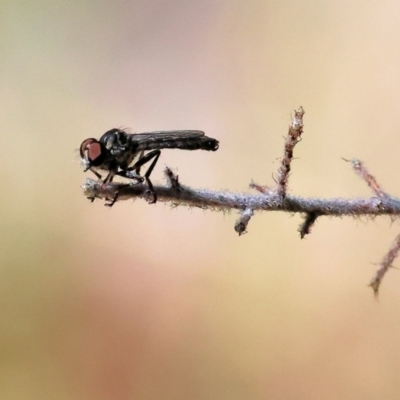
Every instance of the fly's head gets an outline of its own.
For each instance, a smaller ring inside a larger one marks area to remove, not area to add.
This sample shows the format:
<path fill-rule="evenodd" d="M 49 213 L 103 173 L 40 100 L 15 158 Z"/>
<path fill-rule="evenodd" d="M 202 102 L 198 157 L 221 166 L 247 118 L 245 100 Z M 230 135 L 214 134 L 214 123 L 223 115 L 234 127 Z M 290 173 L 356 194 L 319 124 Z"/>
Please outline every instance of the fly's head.
<path fill-rule="evenodd" d="M 92 138 L 87 139 L 83 141 L 80 147 L 81 165 L 85 172 L 90 169 L 94 170 L 99 169 L 110 171 L 112 170 L 116 170 L 127 163 L 130 154 L 126 151 L 128 147 L 128 138 L 126 132 L 120 129 L 111 129 L 102 135 L 99 140 Z"/>
<path fill-rule="evenodd" d="M 107 150 L 104 145 L 104 144 L 94 138 L 90 138 L 83 141 L 80 147 L 80 154 L 81 158 L 82 166 L 85 172 L 93 167 L 98 167 L 102 165 L 106 157 Z"/>

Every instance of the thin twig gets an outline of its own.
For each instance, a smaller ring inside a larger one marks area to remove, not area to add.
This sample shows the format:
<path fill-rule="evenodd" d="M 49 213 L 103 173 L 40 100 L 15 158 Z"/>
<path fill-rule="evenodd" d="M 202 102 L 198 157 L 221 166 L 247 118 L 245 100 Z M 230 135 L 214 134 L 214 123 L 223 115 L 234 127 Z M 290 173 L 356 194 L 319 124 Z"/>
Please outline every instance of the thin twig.
<path fill-rule="evenodd" d="M 178 176 L 173 173 L 171 169 L 166 168 L 165 173 L 168 182 L 168 186 L 153 186 L 159 202 L 170 202 L 174 206 L 186 206 L 219 211 L 240 210 L 240 217 L 235 225 L 235 230 L 241 235 L 245 233 L 249 222 L 255 211 L 278 211 L 303 214 L 304 220 L 299 229 L 301 238 L 310 233 L 316 219 L 322 216 L 334 216 L 338 217 L 349 216 L 354 217 L 367 216 L 371 217 L 387 215 L 393 220 L 400 216 L 400 199 L 389 195 L 382 190 L 376 180 L 367 170 L 361 161 L 355 159 L 351 160 L 353 168 L 357 174 L 361 176 L 372 190 L 375 197 L 365 198 L 334 198 L 330 199 L 316 198 L 306 198 L 287 194 L 287 188 L 294 146 L 300 141 L 303 130 L 303 122 L 304 110 L 300 107 L 294 114 L 285 142 L 284 153 L 277 175 L 275 188 L 257 184 L 253 182 L 249 186 L 258 191 L 257 195 L 245 193 L 235 193 L 224 191 L 213 191 L 202 189 L 194 189 L 179 182 Z M 148 200 L 148 185 L 139 183 L 134 183 L 129 185 L 115 182 L 105 183 L 88 178 L 82 187 L 85 195 L 90 199 L 117 200 L 117 202 L 124 200 L 140 198 Z M 383 278 L 400 251 L 400 233 L 396 238 L 391 248 L 379 265 L 370 285 L 376 296 Z"/>
<path fill-rule="evenodd" d="M 381 198 L 387 197 L 388 196 L 381 188 L 374 176 L 371 175 L 361 161 L 356 159 L 350 160 L 343 158 L 344 161 L 351 162 L 351 163 L 355 172 L 364 180 L 375 194 L 377 196 Z"/>
<path fill-rule="evenodd" d="M 383 278 L 387 272 L 392 266 L 393 261 L 398 255 L 400 248 L 400 233 L 395 239 L 391 247 L 388 252 L 385 256 L 380 264 L 379 263 L 375 274 L 372 279 L 369 286 L 371 286 L 376 296 L 378 295 L 379 288 Z"/>
<path fill-rule="evenodd" d="M 252 208 L 248 208 L 244 210 L 243 211 L 240 217 L 236 223 L 235 224 L 235 231 L 238 232 L 239 236 L 243 235 L 243 234 L 247 233 L 246 229 L 249 222 L 254 213 Z"/>
<path fill-rule="evenodd" d="M 300 225 L 299 230 L 301 239 L 303 239 L 306 235 L 311 233 L 311 229 L 313 225 L 314 225 L 316 220 L 316 219 L 321 215 L 316 212 L 309 212 L 311 213 L 307 213 L 303 223 Z"/>
<path fill-rule="evenodd" d="M 322 216 L 376 216 L 381 215 L 400 216 L 400 199 L 389 196 L 383 199 L 372 198 L 333 198 L 329 199 L 315 198 L 307 198 L 289 195 L 283 200 L 276 192 L 266 195 L 243 193 L 236 193 L 224 191 L 214 191 L 203 189 L 194 189 L 180 183 L 178 189 L 173 186 L 153 186 L 159 201 L 172 203 L 176 206 L 186 206 L 212 210 L 228 210 L 233 209 L 240 210 L 251 209 L 255 211 L 280 211 L 292 213 L 315 213 Z M 139 198 L 146 199 L 147 184 L 136 184 L 128 185 L 115 182 L 104 184 L 88 177 L 83 186 L 84 194 L 89 198 L 109 199 L 115 197 L 115 192 L 119 193 L 117 201 Z"/>
<path fill-rule="evenodd" d="M 298 110 L 295 110 L 291 125 L 289 127 L 289 131 L 285 141 L 284 154 L 281 160 L 281 164 L 278 170 L 277 179 L 277 191 L 279 196 L 284 197 L 286 196 L 288 179 L 291 168 L 291 162 L 293 158 L 293 150 L 296 144 L 300 141 L 303 130 L 303 117 L 305 112 L 301 106 Z"/>

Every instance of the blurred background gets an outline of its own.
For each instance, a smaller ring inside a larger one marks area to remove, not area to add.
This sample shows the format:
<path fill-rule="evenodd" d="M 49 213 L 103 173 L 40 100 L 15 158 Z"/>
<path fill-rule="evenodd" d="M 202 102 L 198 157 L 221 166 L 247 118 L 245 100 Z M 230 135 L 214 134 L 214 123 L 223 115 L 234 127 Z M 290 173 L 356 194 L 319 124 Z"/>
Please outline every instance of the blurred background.
<path fill-rule="evenodd" d="M 388 192 L 396 196 L 400 192 L 396 171 L 400 168 L 398 118 L 400 99 L 400 4 L 396 1 L 203 1 L 2 1 L 0 7 L 1 182 L 3 198 L 0 208 L 0 399 L 8 399 L 355 399 L 396 399 L 400 390 L 400 276 L 397 270 L 388 271 L 377 302 L 368 284 L 376 267 L 399 232 L 399 224 L 388 219 L 319 219 L 310 235 L 301 241 L 297 230 L 302 217 L 277 213 L 255 214 L 245 235 L 239 238 L 233 228 L 238 215 L 172 207 L 161 202 L 150 206 L 141 200 L 119 202 L 110 210 L 99 200 L 91 204 L 83 195 L 80 186 L 90 174 L 80 170 L 77 148 L 87 137 L 98 137 L 112 127 L 127 127 L 133 132 L 176 129 L 200 129 L 221 141 L 218 152 L 163 151 L 152 181 L 164 183 L 162 171 L 166 164 L 179 174 L 181 182 L 198 188 L 248 191 L 250 181 L 272 186 L 293 108 L 305 107 L 303 140 L 296 148 L 289 185 L 292 195 L 331 197 L 371 196 L 367 186 L 341 158 L 360 158 Z"/>

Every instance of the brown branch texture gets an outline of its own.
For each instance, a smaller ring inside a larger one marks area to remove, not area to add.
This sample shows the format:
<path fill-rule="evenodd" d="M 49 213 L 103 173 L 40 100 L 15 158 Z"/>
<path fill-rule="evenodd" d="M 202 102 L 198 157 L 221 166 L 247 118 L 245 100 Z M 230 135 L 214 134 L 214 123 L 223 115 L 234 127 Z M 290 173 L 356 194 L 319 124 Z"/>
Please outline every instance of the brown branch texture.
<path fill-rule="evenodd" d="M 288 180 L 295 146 L 299 143 L 303 130 L 303 121 L 304 111 L 301 107 L 294 112 L 285 142 L 283 155 L 275 179 L 275 187 L 267 187 L 252 182 L 249 188 L 256 189 L 257 194 L 214 191 L 203 189 L 195 189 L 180 183 L 177 175 L 169 168 L 165 168 L 166 186 L 155 185 L 154 188 L 158 201 L 170 203 L 173 207 L 180 206 L 196 207 L 216 211 L 238 210 L 239 217 L 234 226 L 236 232 L 241 235 L 247 232 L 248 225 L 255 212 L 266 211 L 281 211 L 291 213 L 301 213 L 304 217 L 303 223 L 299 226 L 300 237 L 303 238 L 310 233 L 317 219 L 324 216 L 334 216 L 338 217 L 349 216 L 366 216 L 373 217 L 383 215 L 388 215 L 394 218 L 400 215 L 400 199 L 389 195 L 383 191 L 377 181 L 367 170 L 361 161 L 355 159 L 346 161 L 350 162 L 354 170 L 366 183 L 370 188 L 373 194 L 370 198 L 334 198 L 330 199 L 316 198 L 306 198 L 292 195 L 287 193 Z M 91 199 L 99 198 L 112 203 L 129 199 L 142 198 L 148 201 L 148 186 L 135 180 L 129 184 L 114 182 L 105 183 L 88 178 L 82 186 L 85 196 Z M 400 233 L 377 268 L 370 285 L 377 296 L 382 280 L 400 251 Z"/>

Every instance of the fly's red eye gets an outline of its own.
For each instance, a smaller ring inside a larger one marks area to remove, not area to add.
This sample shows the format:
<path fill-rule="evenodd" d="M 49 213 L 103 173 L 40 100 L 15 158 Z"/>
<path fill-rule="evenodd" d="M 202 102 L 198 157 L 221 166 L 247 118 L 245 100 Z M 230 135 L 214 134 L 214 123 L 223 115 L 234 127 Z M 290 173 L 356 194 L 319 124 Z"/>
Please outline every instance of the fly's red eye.
<path fill-rule="evenodd" d="M 94 139 L 87 139 L 83 141 L 80 147 L 80 154 L 81 158 L 83 158 L 85 154 L 85 150 L 86 152 L 90 146 L 90 144 L 94 142 L 96 140 Z"/>
<path fill-rule="evenodd" d="M 88 153 L 88 157 L 89 161 L 94 161 L 101 156 L 101 148 L 100 144 L 97 142 L 90 144 L 87 148 Z"/>
<path fill-rule="evenodd" d="M 80 152 L 81 158 L 85 158 L 86 157 L 88 161 L 94 161 L 102 155 L 102 148 L 99 142 L 95 139 L 90 138 L 83 141 L 80 147 Z"/>

